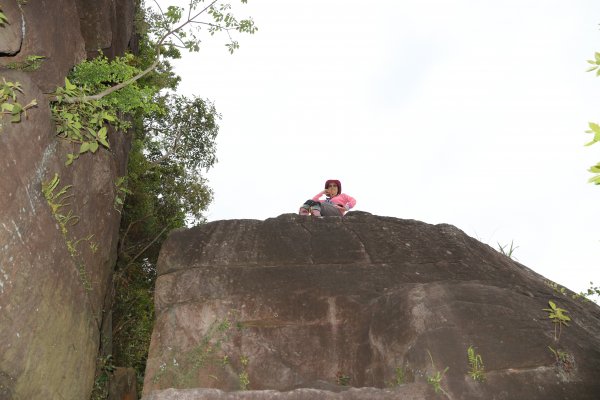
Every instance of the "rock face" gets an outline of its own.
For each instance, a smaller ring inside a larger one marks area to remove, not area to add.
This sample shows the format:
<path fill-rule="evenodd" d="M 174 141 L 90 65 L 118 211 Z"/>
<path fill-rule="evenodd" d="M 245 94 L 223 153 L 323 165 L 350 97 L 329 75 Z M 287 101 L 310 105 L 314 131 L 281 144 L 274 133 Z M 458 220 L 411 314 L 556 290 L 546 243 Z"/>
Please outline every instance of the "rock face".
<path fill-rule="evenodd" d="M 316 219 L 288 214 L 264 221 L 248 220 L 217 221 L 200 227 L 172 232 L 161 250 L 155 296 L 157 315 L 144 384 L 145 399 L 335 399 L 434 398 L 467 399 L 596 399 L 600 390 L 600 310 L 595 304 L 572 299 L 553 290 L 541 276 L 449 225 L 435 225 L 356 212 L 344 216 Z M 551 299 L 573 319 L 555 340 L 555 326 L 545 310 Z M 483 382 L 472 380 L 466 350 L 472 345 L 484 364 Z M 347 387 L 372 387 L 359 397 Z M 190 391 L 162 390 L 169 388 L 205 388 Z M 548 346 L 565 353 L 556 358 Z M 233 392 L 242 386 L 253 390 L 249 392 Z"/>
<path fill-rule="evenodd" d="M 0 66 L 26 62 L 28 56 L 39 56 L 44 57 L 41 68 L 28 73 L 45 94 L 52 92 L 59 86 L 64 85 L 64 79 L 73 66 L 89 57 L 96 56 L 99 49 L 109 57 L 121 55 L 128 49 L 128 45 L 132 39 L 135 4 L 134 0 L 29 0 L 21 6 L 17 0 L 4 0 L 1 5 L 9 21 L 5 28 L 0 28 Z"/>
<path fill-rule="evenodd" d="M 0 78 L 22 84 L 23 93 L 19 95 L 19 102 L 23 105 L 36 98 L 38 106 L 30 110 L 20 123 L 11 123 L 7 117 L 0 118 L 0 191 L 3 197 L 0 210 L 0 399 L 88 399 L 92 389 L 97 355 L 100 344 L 100 331 L 110 326 L 109 313 L 112 273 L 115 262 L 120 215 L 115 206 L 116 178 L 125 175 L 129 142 L 127 135 L 110 133 L 111 151 L 101 149 L 94 155 L 86 154 L 69 167 L 65 167 L 66 155 L 73 151 L 72 145 L 58 140 L 45 93 L 63 82 L 67 73 L 75 64 L 85 58 L 85 49 L 76 0 L 31 0 L 19 3 L 15 0 L 6 0 L 1 3 L 3 11 L 7 11 L 10 27 L 19 26 L 23 35 L 16 38 L 19 43 L 5 46 L 20 49 L 13 57 L 0 57 L 1 65 L 24 60 L 31 55 L 42 55 L 46 57 L 39 70 L 31 72 L 0 68 Z M 53 194 L 65 188 L 64 195 L 53 200 L 62 206 L 53 211 L 42 192 L 42 185 L 51 181 L 56 174 L 60 181 Z"/>
<path fill-rule="evenodd" d="M 21 13 L 16 0 L 15 0 L 2 4 L 1 10 L 4 14 L 9 22 L 0 27 L 2 34 L 0 37 L 0 54 L 5 55 L 13 55 L 19 52 L 22 44 L 23 34 L 23 22 Z"/>

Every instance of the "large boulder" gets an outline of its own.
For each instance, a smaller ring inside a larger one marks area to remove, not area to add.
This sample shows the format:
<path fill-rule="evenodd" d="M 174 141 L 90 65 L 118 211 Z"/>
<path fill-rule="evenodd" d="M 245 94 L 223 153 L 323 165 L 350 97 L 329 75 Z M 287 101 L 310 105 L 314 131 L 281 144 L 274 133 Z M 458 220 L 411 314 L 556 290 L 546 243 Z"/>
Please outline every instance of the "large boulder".
<path fill-rule="evenodd" d="M 172 233 L 161 249 L 155 295 L 156 318 L 143 389 L 147 400 L 188 399 L 268 399 L 357 398 L 354 388 L 374 387 L 360 398 L 435 398 L 439 396 L 454 399 L 596 399 L 600 390 L 600 310 L 595 304 L 565 296 L 553 289 L 541 276 L 449 225 L 435 225 L 356 212 L 340 217 L 313 218 L 287 214 L 263 221 L 251 220 L 219 221 Z M 559 335 L 547 311 L 550 300 L 570 313 L 572 320 Z M 467 350 L 471 345 L 484 363 L 483 382 L 471 378 Z M 321 391 L 318 398 L 313 391 L 302 396 L 300 388 Z M 167 388 L 204 388 L 176 392 Z M 245 394 L 234 390 L 253 389 Z M 384 397 L 391 389 L 399 392 Z"/>

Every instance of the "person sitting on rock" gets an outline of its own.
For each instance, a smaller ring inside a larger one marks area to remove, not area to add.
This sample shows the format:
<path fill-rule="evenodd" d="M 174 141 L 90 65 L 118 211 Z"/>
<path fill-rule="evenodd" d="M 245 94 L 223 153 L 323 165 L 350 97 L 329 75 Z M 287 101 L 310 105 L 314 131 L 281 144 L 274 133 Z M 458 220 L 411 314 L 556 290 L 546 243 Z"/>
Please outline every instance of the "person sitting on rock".
<path fill-rule="evenodd" d="M 351 196 L 342 193 L 341 182 L 338 180 L 327 180 L 325 184 L 325 189 L 317 194 L 311 199 L 306 201 L 301 207 L 299 211 L 299 215 L 328 216 L 342 216 L 349 210 L 355 206 L 356 200 Z M 326 196 L 325 200 L 320 200 L 321 196 Z"/>

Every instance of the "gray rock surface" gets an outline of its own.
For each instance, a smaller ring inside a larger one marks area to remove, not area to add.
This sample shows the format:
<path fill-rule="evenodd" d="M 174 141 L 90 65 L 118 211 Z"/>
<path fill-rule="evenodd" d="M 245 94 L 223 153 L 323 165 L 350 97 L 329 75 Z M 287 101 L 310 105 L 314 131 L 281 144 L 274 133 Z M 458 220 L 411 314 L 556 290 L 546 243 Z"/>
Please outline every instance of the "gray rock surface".
<path fill-rule="evenodd" d="M 155 298 L 157 315 L 146 372 L 144 391 L 147 398 L 153 390 L 172 388 L 216 388 L 230 393 L 215 398 L 238 398 L 240 389 L 288 391 L 305 387 L 323 390 L 321 385 L 385 388 L 403 381 L 405 386 L 424 385 L 440 376 L 440 398 L 461 399 L 596 399 L 600 389 L 600 309 L 595 304 L 572 299 L 553 290 L 541 276 L 449 225 L 437 225 L 353 212 L 344 217 L 313 218 L 287 214 L 263 221 L 249 220 L 216 221 L 200 227 L 172 232 L 160 252 Z M 555 340 L 553 324 L 544 310 L 552 299 L 573 317 L 569 327 L 564 327 L 559 341 Z M 467 348 L 472 345 L 485 363 L 485 382 L 477 382 L 468 376 Z M 569 354 L 558 363 L 548 346 Z M 179 392 L 175 397 L 148 397 L 153 399 L 188 398 L 189 392 Z M 298 395 L 302 400 L 316 397 Z"/>

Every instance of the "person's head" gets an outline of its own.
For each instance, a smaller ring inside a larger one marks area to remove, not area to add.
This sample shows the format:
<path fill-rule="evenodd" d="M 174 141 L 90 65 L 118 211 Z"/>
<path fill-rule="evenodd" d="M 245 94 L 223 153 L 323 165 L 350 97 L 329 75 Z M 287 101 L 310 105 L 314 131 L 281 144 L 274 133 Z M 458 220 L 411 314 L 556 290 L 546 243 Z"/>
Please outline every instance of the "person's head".
<path fill-rule="evenodd" d="M 341 186 L 341 182 L 338 180 L 327 180 L 325 184 L 325 190 L 326 188 L 329 192 L 329 196 L 332 197 L 341 194 L 342 190 Z"/>

